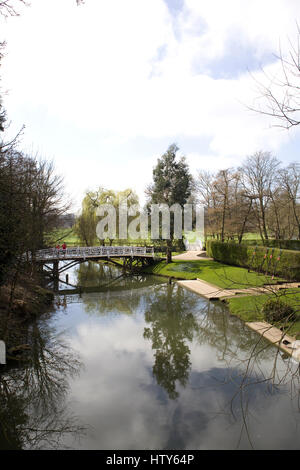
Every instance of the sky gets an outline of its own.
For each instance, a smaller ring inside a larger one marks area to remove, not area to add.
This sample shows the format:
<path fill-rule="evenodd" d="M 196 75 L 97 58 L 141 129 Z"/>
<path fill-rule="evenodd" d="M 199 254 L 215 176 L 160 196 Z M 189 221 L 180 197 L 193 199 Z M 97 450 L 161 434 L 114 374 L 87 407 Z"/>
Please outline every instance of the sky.
<path fill-rule="evenodd" d="M 300 24 L 300 2 L 296 0 L 180 0 L 89 0 L 77 8 L 75 0 L 30 0 L 30 7 L 19 8 L 20 17 L 0 18 L 0 40 L 5 40 L 7 44 L 1 70 L 1 86 L 10 124 L 6 136 L 12 136 L 25 124 L 21 145 L 23 150 L 54 161 L 57 173 L 64 176 L 66 193 L 73 203 L 72 211 L 78 211 L 85 191 L 101 187 L 117 190 L 134 188 L 143 203 L 145 187 L 152 182 L 152 171 L 159 157 L 175 142 L 179 148 L 178 156 L 186 156 L 192 174 L 196 176 L 198 170 L 215 171 L 240 165 L 243 159 L 257 151 L 269 151 L 285 164 L 298 160 L 300 129 L 284 130 L 274 126 L 272 119 L 250 110 L 258 101 L 257 82 L 280 73 L 279 47 L 285 55 L 297 39 L 297 20 Z"/>

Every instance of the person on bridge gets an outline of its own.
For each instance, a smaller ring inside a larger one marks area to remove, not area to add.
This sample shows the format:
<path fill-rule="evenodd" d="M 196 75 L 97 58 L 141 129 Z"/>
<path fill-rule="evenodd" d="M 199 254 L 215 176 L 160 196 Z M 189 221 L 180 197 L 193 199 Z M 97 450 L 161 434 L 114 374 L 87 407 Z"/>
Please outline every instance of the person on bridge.
<path fill-rule="evenodd" d="M 64 242 L 62 246 L 63 252 L 65 257 L 66 251 L 67 246 L 65 242 Z"/>
<path fill-rule="evenodd" d="M 56 250 L 57 256 L 59 256 L 60 244 L 57 244 L 56 246 Z"/>

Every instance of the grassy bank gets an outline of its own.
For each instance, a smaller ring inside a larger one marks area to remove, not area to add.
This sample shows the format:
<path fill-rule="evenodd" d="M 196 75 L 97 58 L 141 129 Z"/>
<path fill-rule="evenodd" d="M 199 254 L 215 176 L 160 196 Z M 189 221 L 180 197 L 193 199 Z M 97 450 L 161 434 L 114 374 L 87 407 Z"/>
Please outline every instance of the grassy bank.
<path fill-rule="evenodd" d="M 231 313 L 237 316 L 246 322 L 257 321 L 264 321 L 264 317 L 262 313 L 262 308 L 265 302 L 271 298 L 275 299 L 275 293 L 271 293 L 265 295 L 249 296 L 226 299 L 228 305 Z M 293 307 L 297 316 L 296 321 L 286 323 L 274 324 L 274 326 L 280 327 L 284 326 L 285 329 L 290 335 L 295 336 L 300 340 L 300 294 L 299 289 L 284 289 L 284 290 L 276 292 L 276 298 L 278 298 L 285 303 Z"/>
<path fill-rule="evenodd" d="M 268 284 L 277 283 L 278 277 L 273 280 L 271 276 L 267 276 L 253 272 L 249 273 L 247 269 L 235 266 L 231 266 L 211 260 L 179 261 L 180 260 L 167 264 L 164 260 L 158 263 L 145 269 L 145 272 L 155 274 L 182 279 L 187 279 L 189 280 L 198 278 L 222 288 L 231 289 L 243 288 L 261 286 Z"/>
<path fill-rule="evenodd" d="M 199 261 L 175 261 L 169 264 L 163 261 L 146 268 L 145 272 L 180 279 L 185 279 L 189 280 L 198 278 L 225 289 L 238 289 L 276 283 L 279 279 L 274 279 L 270 276 L 261 275 L 254 272 L 249 273 L 247 269 L 223 264 L 215 261 L 207 260 Z M 263 305 L 268 299 L 276 297 L 293 307 L 297 313 L 297 318 L 295 322 L 285 324 L 284 327 L 290 335 L 300 338 L 300 293 L 299 289 L 283 289 L 274 293 L 252 296 L 245 296 L 227 299 L 225 299 L 231 313 L 237 316 L 246 322 L 257 321 L 263 321 L 264 317 L 261 311 Z M 280 325 L 274 324 L 274 326 L 281 327 L 282 323 Z"/>

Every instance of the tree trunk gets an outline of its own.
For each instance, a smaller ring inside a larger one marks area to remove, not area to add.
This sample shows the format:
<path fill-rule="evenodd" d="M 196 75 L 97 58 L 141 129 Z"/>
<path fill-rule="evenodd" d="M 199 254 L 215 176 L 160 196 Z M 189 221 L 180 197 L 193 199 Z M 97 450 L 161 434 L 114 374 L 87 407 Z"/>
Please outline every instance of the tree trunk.
<path fill-rule="evenodd" d="M 244 218 L 242 228 L 240 233 L 238 237 L 238 243 L 241 244 L 245 229 L 246 223 L 252 207 L 252 199 L 250 199 L 250 202 L 246 216 Z"/>
<path fill-rule="evenodd" d="M 173 262 L 172 261 L 172 240 L 167 240 L 167 247 L 166 254 L 167 258 L 166 262 L 169 263 Z"/>

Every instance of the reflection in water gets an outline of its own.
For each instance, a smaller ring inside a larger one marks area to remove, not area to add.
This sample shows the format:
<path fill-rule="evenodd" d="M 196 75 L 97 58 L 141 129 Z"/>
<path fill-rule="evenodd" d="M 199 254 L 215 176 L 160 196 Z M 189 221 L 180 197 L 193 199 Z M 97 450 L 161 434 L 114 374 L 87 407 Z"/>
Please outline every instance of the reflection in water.
<path fill-rule="evenodd" d="M 18 369 L 6 370 L 1 379 L 1 412 L 3 416 L 2 438 L 14 448 L 40 448 L 68 446 L 83 449 L 246 449 L 300 449 L 300 421 L 297 395 L 299 391 L 299 367 L 290 358 L 284 359 L 279 351 L 248 328 L 237 318 L 229 315 L 226 306 L 219 302 L 213 303 L 173 283 L 151 276 L 118 278 L 120 271 L 115 267 L 87 263 L 81 265 L 77 273 L 80 285 L 97 286 L 96 292 L 84 292 L 81 297 L 73 296 L 65 297 L 56 315 L 32 325 L 27 333 L 36 353 L 32 355 L 31 363 Z M 83 430 L 71 416 L 80 416 L 89 429 L 79 442 L 75 441 L 75 434 Z M 68 347 L 58 342 L 67 335 L 56 336 L 55 330 L 68 329 Z M 78 375 L 79 365 L 73 350 L 76 350 L 85 366 Z M 102 287 L 112 282 L 107 289 Z"/>
<path fill-rule="evenodd" d="M 190 355 L 190 349 L 187 343 L 192 341 L 194 333 L 198 330 L 198 324 L 195 317 L 191 312 L 197 303 L 195 297 L 194 302 L 186 302 L 185 292 L 174 284 L 166 284 L 152 295 L 148 295 L 145 317 L 146 322 L 152 326 L 144 329 L 144 338 L 148 339 L 152 341 L 152 349 L 155 350 L 155 362 L 153 366 L 153 373 L 157 380 L 157 383 L 165 389 L 171 399 L 178 398 L 178 393 L 176 390 L 176 380 L 184 387 L 188 380 L 191 366 Z"/>
<path fill-rule="evenodd" d="M 28 326 L 19 327 L 19 331 L 14 332 L 30 346 L 30 352 L 25 363 L 11 362 L 2 369 L 0 376 L 0 449 L 60 448 L 62 439 L 69 433 L 78 437 L 84 433 L 84 428 L 68 410 L 65 399 L 69 388 L 68 379 L 79 373 L 80 363 L 75 354 L 50 324 L 54 319 L 44 315 L 42 319 L 33 321 Z"/>
<path fill-rule="evenodd" d="M 110 289 L 104 293 L 83 296 L 84 307 L 97 323 L 81 326 L 75 345 L 81 352 L 86 351 L 85 361 L 91 371 L 95 374 L 92 357 L 99 357 L 109 365 L 109 371 L 97 362 L 97 369 L 104 378 L 92 379 L 87 374 L 84 385 L 101 391 L 93 406 L 106 410 L 105 416 L 101 415 L 114 437 L 114 445 L 105 433 L 93 422 L 96 432 L 94 440 L 89 440 L 89 446 L 112 448 L 191 448 L 211 449 L 226 448 L 299 448 L 299 410 L 295 395 L 299 390 L 299 366 L 289 359 L 283 360 L 280 352 L 266 341 L 248 328 L 237 317 L 231 317 L 223 303 L 212 303 L 180 287 L 175 283 L 170 285 L 157 278 L 149 277 L 143 280 L 123 279 L 119 289 Z M 137 288 L 140 282 L 148 283 L 147 288 Z M 115 317 L 116 313 L 127 313 L 126 318 L 121 316 Z M 279 429 L 276 423 L 279 419 L 282 423 Z M 117 421 L 120 432 L 115 431 Z M 141 338 L 147 340 L 143 345 Z"/>
<path fill-rule="evenodd" d="M 89 262 L 80 264 L 76 270 L 77 276 L 77 284 L 83 286 L 96 286 L 100 287 L 104 285 L 109 281 L 119 276 L 120 272 L 116 268 L 110 264 Z"/>
<path fill-rule="evenodd" d="M 267 342 L 246 327 L 241 321 L 224 313 L 224 305 L 220 303 L 203 302 L 199 310 L 199 298 L 174 284 L 167 284 L 152 296 L 148 294 L 145 321 L 152 326 L 144 329 L 144 338 L 152 340 L 152 349 L 155 350 L 153 372 L 158 384 L 167 391 L 169 398 L 175 399 L 180 396 L 176 388 L 176 381 L 182 388 L 192 381 L 193 389 L 203 393 L 203 390 L 209 389 L 220 392 L 226 400 L 222 412 L 227 414 L 235 422 L 242 423 L 237 446 L 245 433 L 250 446 L 254 448 L 249 427 L 251 413 L 257 409 L 260 395 L 274 397 L 285 390 L 279 385 L 289 385 L 294 392 L 299 394 L 299 367 L 289 359 L 286 363 L 282 363 L 280 353 Z M 211 345 L 223 367 L 212 367 L 208 374 L 193 372 L 191 357 L 191 344 L 194 338 L 198 345 Z M 205 420 L 205 414 L 201 415 L 202 425 Z M 217 416 L 217 412 L 212 413 Z"/>
<path fill-rule="evenodd" d="M 151 276 L 139 275 L 130 276 L 130 275 L 122 275 L 117 267 L 101 263 L 82 263 L 77 270 L 78 278 L 78 284 L 84 288 L 94 286 L 94 292 L 82 295 L 85 307 L 85 311 L 90 314 L 105 315 L 109 312 L 115 312 L 131 315 L 139 306 L 141 299 L 141 289 L 144 289 L 147 293 L 147 289 L 153 286 L 153 280 Z M 156 280 L 156 284 L 166 284 L 164 279 Z M 135 290 L 139 290 L 139 294 L 135 296 Z"/>

